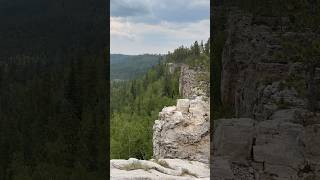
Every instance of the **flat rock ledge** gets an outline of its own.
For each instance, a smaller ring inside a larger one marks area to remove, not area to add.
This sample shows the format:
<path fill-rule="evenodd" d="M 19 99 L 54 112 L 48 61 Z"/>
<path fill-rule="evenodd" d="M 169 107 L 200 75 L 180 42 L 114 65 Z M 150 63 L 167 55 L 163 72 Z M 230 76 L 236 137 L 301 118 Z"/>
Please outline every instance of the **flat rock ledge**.
<path fill-rule="evenodd" d="M 126 160 L 118 159 L 110 160 L 110 174 L 111 180 L 194 180 L 198 179 L 205 180 L 210 180 L 210 170 L 208 164 L 196 161 L 192 161 L 180 159 L 158 159 L 144 160 L 140 160 L 133 158 L 128 159 L 130 160 Z"/>

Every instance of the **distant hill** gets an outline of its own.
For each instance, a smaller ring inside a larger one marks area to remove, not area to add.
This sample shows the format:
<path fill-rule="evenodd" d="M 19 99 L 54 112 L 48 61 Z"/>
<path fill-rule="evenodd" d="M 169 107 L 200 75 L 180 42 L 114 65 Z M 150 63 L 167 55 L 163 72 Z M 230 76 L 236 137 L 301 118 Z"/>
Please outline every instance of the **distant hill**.
<path fill-rule="evenodd" d="M 148 54 L 142 55 L 131 55 L 115 54 L 111 54 L 110 59 L 111 60 L 110 67 L 110 76 L 111 80 L 117 80 L 115 79 L 125 80 L 132 79 L 140 76 L 144 74 L 148 71 L 148 69 L 155 65 L 159 63 L 161 56 L 159 55 L 152 55 Z"/>

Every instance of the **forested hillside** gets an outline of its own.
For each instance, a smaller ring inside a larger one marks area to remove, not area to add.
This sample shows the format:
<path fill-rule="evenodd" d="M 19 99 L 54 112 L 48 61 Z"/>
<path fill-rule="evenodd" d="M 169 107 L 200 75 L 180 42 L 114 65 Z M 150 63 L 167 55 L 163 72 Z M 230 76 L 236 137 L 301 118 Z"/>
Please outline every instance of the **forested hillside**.
<path fill-rule="evenodd" d="M 18 57 L 0 66 L 1 78 L 0 95 L 1 99 L 0 106 L 1 134 L 0 159 L 1 171 L 0 175 L 1 179 L 11 179 L 15 180 L 28 179 L 65 179 L 94 178 L 99 179 L 104 173 L 100 167 L 105 167 L 106 137 L 106 115 L 105 111 L 106 103 L 106 90 L 105 86 L 106 82 L 103 78 L 105 74 L 100 67 L 105 65 L 101 60 L 97 61 L 100 57 L 82 57 L 75 61 L 70 62 L 52 61 L 43 57 L 36 58 L 32 57 Z"/>
<path fill-rule="evenodd" d="M 133 157 L 140 159 L 150 159 L 152 156 L 152 128 L 154 121 L 158 118 L 158 114 L 164 106 L 170 106 L 174 104 L 179 95 L 179 83 L 180 71 L 178 67 L 174 72 L 170 71 L 167 63 L 181 64 L 182 63 L 193 65 L 193 67 L 206 68 L 201 65 L 209 65 L 209 60 L 208 53 L 202 45 L 198 45 L 197 41 L 189 48 L 185 47 L 181 47 L 166 55 L 163 61 L 161 61 L 152 68 L 144 75 L 140 78 L 126 81 L 113 81 L 111 84 L 111 153 L 111 159 L 127 159 Z"/>
<path fill-rule="evenodd" d="M 93 2 L 77 1 L 45 1 L 33 0 L 26 2 L 22 0 L 13 1 L 9 0 L 2 0 L 1 4 L 0 19 L 3 24 L 0 28 L 0 120 L 0 180 L 42 180 L 47 179 L 58 180 L 105 179 L 107 166 L 107 108 L 108 104 L 107 73 L 107 45 L 107 24 L 105 19 L 107 4 L 100 1 Z"/>
<path fill-rule="evenodd" d="M 110 57 L 110 76 L 111 80 L 116 80 L 114 79 L 123 80 L 133 79 L 143 75 L 148 71 L 148 69 L 155 65 L 161 61 L 162 57 L 161 55 L 153 55 L 149 54 L 139 55 L 131 55 L 115 54 L 111 54 Z"/>
<path fill-rule="evenodd" d="M 170 51 L 166 56 L 166 61 L 178 64 L 184 63 L 190 65 L 191 67 L 195 67 L 204 68 L 208 71 L 209 71 L 210 65 L 209 61 L 210 49 L 210 39 L 208 39 L 208 41 L 204 43 L 202 40 L 199 45 L 198 41 L 195 41 L 194 44 L 189 47 L 180 46 L 180 47 L 176 49 L 171 53 Z"/>

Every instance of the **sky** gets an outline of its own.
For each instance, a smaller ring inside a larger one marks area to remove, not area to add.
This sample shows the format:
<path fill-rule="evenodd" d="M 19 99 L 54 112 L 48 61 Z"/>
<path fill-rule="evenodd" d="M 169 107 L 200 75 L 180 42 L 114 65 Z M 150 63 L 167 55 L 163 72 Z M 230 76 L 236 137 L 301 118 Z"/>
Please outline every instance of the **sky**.
<path fill-rule="evenodd" d="M 150 53 L 148 54 L 164 54 L 177 48 L 182 45 L 185 46 L 189 46 L 196 40 L 205 42 L 209 38 L 210 30 L 210 0 L 111 0 L 110 34 L 111 38 L 111 46 L 110 50 L 112 54 L 124 54 L 133 55 Z"/>

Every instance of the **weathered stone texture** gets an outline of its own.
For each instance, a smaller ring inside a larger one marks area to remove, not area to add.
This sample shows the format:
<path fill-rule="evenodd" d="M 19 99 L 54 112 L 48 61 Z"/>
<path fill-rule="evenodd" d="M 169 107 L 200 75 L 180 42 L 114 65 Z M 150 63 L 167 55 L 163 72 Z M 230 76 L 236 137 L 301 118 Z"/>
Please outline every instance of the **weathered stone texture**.
<path fill-rule="evenodd" d="M 320 113 L 307 111 L 307 101 L 300 88 L 304 86 L 303 82 L 305 74 L 301 63 L 292 62 L 290 58 L 280 58 L 275 54 L 282 51 L 279 29 L 272 18 L 255 18 L 251 15 L 243 13 L 235 9 L 231 11 L 228 17 L 226 42 L 223 52 L 222 87 L 222 103 L 231 107 L 236 118 L 215 120 L 213 156 L 212 178 L 222 180 L 245 180 L 249 179 L 258 180 L 295 180 L 320 179 Z M 296 38 L 301 35 L 291 32 L 284 32 L 282 36 Z"/>
<path fill-rule="evenodd" d="M 181 74 L 180 73 L 179 84 L 179 91 L 180 95 L 184 98 L 193 98 L 197 96 L 209 96 L 209 92 L 205 91 L 207 90 L 209 86 L 209 82 L 208 82 L 204 80 L 200 80 L 200 77 L 206 73 L 208 73 L 201 70 L 202 69 L 197 69 L 191 68 L 187 65 L 186 64 L 182 64 L 180 68 Z"/>
<path fill-rule="evenodd" d="M 151 180 L 209 180 L 209 175 L 210 173 L 209 166 L 210 165 L 195 161 L 184 160 L 178 159 L 160 159 L 156 160 L 152 159 L 148 161 L 146 160 L 140 160 L 132 158 L 128 160 L 111 160 L 110 163 L 111 172 L 110 177 L 113 180 L 140 180 L 144 179 Z"/>
<path fill-rule="evenodd" d="M 209 163 L 210 145 L 210 137 L 209 133 L 210 127 L 210 123 L 209 119 L 210 115 L 210 111 L 209 102 L 203 97 L 197 97 L 194 99 L 179 99 L 177 102 L 177 106 L 165 107 L 159 114 L 159 120 L 156 120 L 153 128 L 154 132 L 153 139 L 153 149 L 155 158 L 176 158 L 193 160 Z"/>

